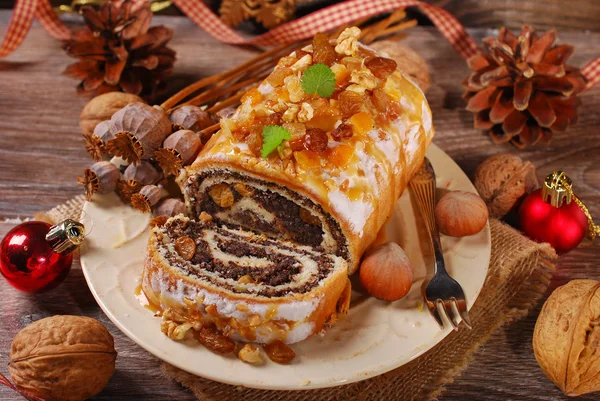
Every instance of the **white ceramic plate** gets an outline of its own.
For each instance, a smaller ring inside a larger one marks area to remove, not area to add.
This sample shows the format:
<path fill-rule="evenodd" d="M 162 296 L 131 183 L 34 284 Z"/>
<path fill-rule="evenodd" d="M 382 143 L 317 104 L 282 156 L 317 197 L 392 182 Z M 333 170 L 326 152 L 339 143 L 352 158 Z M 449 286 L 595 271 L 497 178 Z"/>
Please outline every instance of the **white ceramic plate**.
<path fill-rule="evenodd" d="M 214 354 L 192 340 L 185 342 L 173 342 L 160 331 L 160 319 L 139 303 L 136 294 L 144 261 L 150 216 L 142 214 L 122 204 L 114 194 L 95 197 L 93 202 L 85 203 L 84 212 L 95 222 L 80 255 L 85 277 L 96 300 L 107 315 L 121 330 L 138 344 L 159 358 L 190 373 L 221 382 L 256 388 L 273 389 L 301 389 L 329 387 L 366 379 L 387 372 L 408 362 L 435 346 L 452 330 L 448 327 L 441 331 L 427 310 L 422 308 L 421 285 L 427 273 L 431 273 L 432 264 L 424 227 L 407 189 L 396 205 L 395 212 L 386 228 L 387 238 L 398 242 L 406 251 L 414 266 L 415 281 L 409 294 L 402 300 L 392 303 L 383 302 L 354 290 L 349 316 L 322 336 L 316 336 L 292 346 L 298 355 L 291 365 L 279 365 L 268 360 L 264 354 L 265 364 L 258 367 L 243 363 L 234 356 L 225 357 Z M 459 239 L 444 237 L 442 241 L 448 271 L 463 286 L 470 308 L 481 290 L 488 269 L 491 245 L 489 225 L 476 236 Z M 438 175 L 438 188 L 476 192 L 469 180 L 454 161 L 436 146 L 432 145 L 427 153 Z"/>

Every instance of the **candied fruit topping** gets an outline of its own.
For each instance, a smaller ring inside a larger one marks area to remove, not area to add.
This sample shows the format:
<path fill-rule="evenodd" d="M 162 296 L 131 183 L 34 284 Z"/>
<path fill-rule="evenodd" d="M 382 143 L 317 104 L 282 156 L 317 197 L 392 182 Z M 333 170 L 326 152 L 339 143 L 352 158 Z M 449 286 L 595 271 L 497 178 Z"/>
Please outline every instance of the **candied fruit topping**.
<path fill-rule="evenodd" d="M 326 134 L 323 130 L 316 128 L 308 128 L 306 134 L 304 137 L 304 145 L 307 150 L 315 152 L 324 152 L 327 148 L 328 142 L 328 138 Z"/>
<path fill-rule="evenodd" d="M 297 164 L 301 169 L 309 171 L 312 170 L 318 170 L 321 168 L 320 159 L 319 155 L 313 151 L 307 150 L 298 151 L 293 154 Z"/>
<path fill-rule="evenodd" d="M 262 99 L 262 95 L 261 93 L 258 89 L 254 88 L 249 90 L 242 96 L 241 101 L 243 103 L 250 99 L 250 104 L 253 106 L 257 105 Z"/>
<path fill-rule="evenodd" d="M 365 65 L 377 78 L 382 79 L 386 79 L 395 72 L 398 65 L 394 60 L 384 57 L 370 57 L 365 61 Z"/>
<path fill-rule="evenodd" d="M 334 148 L 329 152 L 328 159 L 333 165 L 339 168 L 344 168 L 349 162 L 354 154 L 354 149 L 351 145 L 341 144 Z"/>
<path fill-rule="evenodd" d="M 373 121 L 371 117 L 368 113 L 364 112 L 360 112 L 351 117 L 351 122 L 354 128 L 355 133 L 362 135 L 366 134 L 367 132 L 371 130 L 373 125 Z"/>

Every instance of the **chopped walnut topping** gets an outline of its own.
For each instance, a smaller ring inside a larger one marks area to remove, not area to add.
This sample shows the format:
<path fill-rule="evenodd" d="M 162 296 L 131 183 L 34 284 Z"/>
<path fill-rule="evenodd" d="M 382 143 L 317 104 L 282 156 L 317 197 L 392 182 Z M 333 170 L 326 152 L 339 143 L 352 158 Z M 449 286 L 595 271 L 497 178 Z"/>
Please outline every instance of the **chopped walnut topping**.
<path fill-rule="evenodd" d="M 294 76 L 289 76 L 285 78 L 284 82 L 286 88 L 289 93 L 289 98 L 291 102 L 296 103 L 301 102 L 304 96 L 304 92 L 301 85 L 300 80 L 297 76 L 293 75 Z"/>
<path fill-rule="evenodd" d="M 313 118 L 314 114 L 314 110 L 312 106 L 305 102 L 303 103 L 302 103 L 300 111 L 298 113 L 297 117 L 299 122 L 305 122 L 309 121 Z"/>
<path fill-rule="evenodd" d="M 336 80 L 338 82 L 342 80 L 346 75 L 347 77 L 347 68 L 344 64 L 338 63 L 331 65 L 331 69 L 334 74 L 335 74 Z"/>
<path fill-rule="evenodd" d="M 246 363 L 253 364 L 258 364 L 262 363 L 262 358 L 259 349 L 255 346 L 250 344 L 246 344 L 239 350 L 238 355 L 239 359 Z"/>
<path fill-rule="evenodd" d="M 355 92 L 361 94 L 365 93 L 366 89 L 365 87 L 355 84 L 351 84 L 345 89 L 348 91 Z"/>
<path fill-rule="evenodd" d="M 283 114 L 283 120 L 287 122 L 293 122 L 295 119 L 299 111 L 299 106 L 295 104 L 290 104 L 286 111 Z"/>
<path fill-rule="evenodd" d="M 183 340 L 186 334 L 193 326 L 190 322 L 186 321 L 186 319 L 178 313 L 174 311 L 170 308 L 166 308 L 163 313 L 161 325 L 161 331 L 171 339 L 176 341 Z"/>
<path fill-rule="evenodd" d="M 360 85 L 368 90 L 372 90 L 377 87 L 377 79 L 369 69 L 365 68 L 361 68 L 360 70 L 356 70 L 351 73 L 350 82 Z"/>
<path fill-rule="evenodd" d="M 351 27 L 345 29 L 339 36 L 336 40 L 336 44 L 335 50 L 338 54 L 343 55 L 353 55 L 357 51 L 358 47 L 358 39 L 360 36 L 361 30 L 357 27 Z"/>
<path fill-rule="evenodd" d="M 293 65 L 291 67 L 292 70 L 296 72 L 299 71 L 304 72 L 312 63 L 312 57 L 310 54 L 306 54 Z"/>
<path fill-rule="evenodd" d="M 289 141 L 285 140 L 281 143 L 283 144 L 277 148 L 278 153 L 281 159 L 285 160 L 291 158 L 293 152 L 290 146 L 290 145 Z M 274 167 L 278 167 L 276 164 Z"/>

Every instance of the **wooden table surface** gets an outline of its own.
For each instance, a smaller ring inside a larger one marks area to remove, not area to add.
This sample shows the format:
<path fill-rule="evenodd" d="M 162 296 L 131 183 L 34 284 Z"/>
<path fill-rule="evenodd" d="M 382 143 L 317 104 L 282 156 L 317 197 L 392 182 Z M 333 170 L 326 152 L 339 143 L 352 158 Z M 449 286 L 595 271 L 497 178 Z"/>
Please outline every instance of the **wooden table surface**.
<path fill-rule="evenodd" d="M 60 45 L 35 24 L 23 46 L 14 54 L 0 62 L 0 237 L 15 224 L 10 219 L 30 216 L 36 212 L 47 210 L 82 192 L 75 179 L 91 163 L 82 145 L 77 117 L 87 100 L 75 95 L 75 81 L 61 75 L 61 71 L 72 61 L 60 50 Z M 460 81 L 469 74 L 465 63 L 433 28 L 411 29 L 406 43 L 419 51 L 428 61 L 432 71 L 432 87 L 428 93 L 437 130 L 435 142 L 444 150 L 471 176 L 477 164 L 490 155 L 499 152 L 513 152 L 535 163 L 540 179 L 555 169 L 565 170 L 574 181 L 576 191 L 600 222 L 600 88 L 584 94 L 579 123 L 565 134 L 556 136 L 551 145 L 519 152 L 509 145 L 496 146 L 481 132 L 472 128 L 472 115 L 464 110 Z M 65 283 L 50 292 L 38 295 L 21 294 L 0 279 L 0 371 L 6 374 L 11 340 L 17 332 L 31 322 L 50 315 L 67 314 L 91 316 L 103 322 L 113 334 L 119 354 L 116 373 L 104 391 L 93 400 L 190 400 L 194 398 L 188 391 L 161 375 L 158 360 L 131 341 L 112 324 L 99 308 L 88 289 L 79 265 L 76 261 Z M 474 360 L 459 378 L 448 388 L 441 400 L 566 400 L 541 371 L 534 358 L 531 345 L 532 332 L 539 310 L 539 306 L 525 319 L 498 330 L 476 355 Z M 251 49 L 231 47 L 217 42 L 183 17 L 159 17 L 154 21 L 173 27 L 175 34 L 171 44 L 178 54 L 172 86 L 173 90 L 236 65 L 255 54 Z M 594 245 L 586 238 L 579 248 L 561 257 L 552 288 L 576 278 L 600 279 L 600 239 Z M 580 66 L 600 53 L 600 33 L 569 32 L 561 35 L 561 42 L 575 44 L 577 48 L 571 64 Z M 0 386 L 0 400 L 20 400 L 20 396 Z M 0 11 L 0 36 L 5 32 L 10 15 L 9 11 Z M 479 39 L 493 32 L 481 29 L 471 31 Z M 580 399 L 600 399 L 591 395 Z"/>

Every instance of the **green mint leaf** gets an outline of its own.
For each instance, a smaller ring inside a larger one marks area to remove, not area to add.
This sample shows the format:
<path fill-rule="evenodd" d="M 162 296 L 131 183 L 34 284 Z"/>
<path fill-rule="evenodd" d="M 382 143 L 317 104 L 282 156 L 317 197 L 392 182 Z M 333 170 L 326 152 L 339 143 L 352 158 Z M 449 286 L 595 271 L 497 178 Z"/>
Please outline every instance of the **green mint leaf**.
<path fill-rule="evenodd" d="M 335 75 L 331 69 L 324 64 L 316 64 L 307 68 L 302 77 L 301 84 L 305 93 L 310 94 L 318 93 L 322 97 L 326 98 L 332 95 L 335 89 L 336 82 Z"/>
<path fill-rule="evenodd" d="M 291 136 L 290 132 L 284 128 L 280 126 L 276 125 L 271 125 L 267 126 L 264 126 L 262 131 L 263 139 L 263 145 L 261 149 L 261 156 L 264 158 L 268 157 L 284 140 L 290 140 Z"/>

